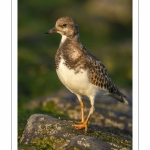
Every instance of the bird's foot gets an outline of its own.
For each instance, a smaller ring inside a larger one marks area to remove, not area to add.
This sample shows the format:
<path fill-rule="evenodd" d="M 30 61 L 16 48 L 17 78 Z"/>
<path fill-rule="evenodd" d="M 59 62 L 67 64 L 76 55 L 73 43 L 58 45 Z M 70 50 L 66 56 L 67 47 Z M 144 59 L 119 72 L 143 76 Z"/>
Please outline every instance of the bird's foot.
<path fill-rule="evenodd" d="M 76 130 L 85 129 L 85 134 L 87 131 L 87 122 L 83 122 L 85 123 L 76 123 L 71 126 L 75 127 Z"/>

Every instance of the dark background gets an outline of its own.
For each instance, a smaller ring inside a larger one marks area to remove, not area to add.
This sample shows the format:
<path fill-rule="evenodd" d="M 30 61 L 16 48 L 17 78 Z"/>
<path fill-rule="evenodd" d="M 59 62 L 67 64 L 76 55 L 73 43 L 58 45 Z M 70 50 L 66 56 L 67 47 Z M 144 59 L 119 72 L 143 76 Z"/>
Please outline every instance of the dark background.
<path fill-rule="evenodd" d="M 51 1 L 47 0 L 43 1 L 35 0 L 27 0 L 25 1 L 18 1 L 18 97 L 19 103 L 30 100 L 31 98 L 40 97 L 51 93 L 57 90 L 64 86 L 60 82 L 56 74 L 54 64 L 54 56 L 58 47 L 61 37 L 61 36 L 57 34 L 49 35 L 44 35 L 43 33 L 54 26 L 57 19 L 63 16 L 69 16 L 75 19 L 78 24 L 80 33 L 80 39 L 83 45 L 87 47 L 97 58 L 103 62 L 107 69 L 111 78 L 117 86 L 127 88 L 132 88 L 132 0 L 70 0 L 65 0 L 61 1 L 59 0 Z"/>

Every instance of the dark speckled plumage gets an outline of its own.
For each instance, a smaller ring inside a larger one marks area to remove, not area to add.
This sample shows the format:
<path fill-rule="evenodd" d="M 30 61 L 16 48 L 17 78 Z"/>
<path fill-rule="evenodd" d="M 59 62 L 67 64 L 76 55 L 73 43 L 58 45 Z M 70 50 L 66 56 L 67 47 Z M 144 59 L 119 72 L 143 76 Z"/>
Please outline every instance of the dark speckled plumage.
<path fill-rule="evenodd" d="M 83 46 L 82 46 L 80 42 L 75 40 L 75 41 L 68 39 L 58 48 L 55 58 L 56 69 L 57 68 L 58 68 L 61 57 L 60 58 L 61 54 L 65 61 L 65 65 L 70 69 L 74 69 L 76 74 L 77 73 L 82 69 L 85 70 L 89 69 L 89 81 L 93 84 L 99 87 L 101 88 L 99 89 L 106 89 L 108 90 L 110 94 L 116 94 L 121 97 L 123 98 L 119 99 L 116 99 L 122 102 L 124 102 L 125 95 L 122 94 L 114 84 L 109 76 L 106 68 L 101 61 L 100 61 L 94 56 Z M 75 58 L 74 54 L 75 52 L 77 56 Z"/>
<path fill-rule="evenodd" d="M 108 95 L 112 97 L 121 102 L 128 103 L 126 99 L 125 95 L 122 94 L 111 80 L 109 76 L 106 68 L 101 61 L 100 61 L 94 56 L 80 43 L 79 36 L 78 26 L 77 24 L 72 18 L 68 17 L 63 17 L 59 19 L 58 19 L 54 28 L 53 28 L 45 33 L 47 34 L 52 33 L 58 33 L 62 35 L 62 38 L 58 49 L 55 58 L 55 64 L 57 73 L 59 78 L 64 85 L 71 91 L 76 94 L 79 100 L 81 105 L 82 115 L 82 124 L 74 126 L 78 128 L 78 129 L 85 128 L 86 131 L 87 129 L 87 123 L 90 117 L 94 110 L 94 101 L 97 96 L 102 95 Z M 91 108 L 88 116 L 86 120 L 84 122 L 84 117 L 83 113 L 84 105 L 82 100 L 82 96 L 86 95 L 90 100 L 91 102 Z"/>

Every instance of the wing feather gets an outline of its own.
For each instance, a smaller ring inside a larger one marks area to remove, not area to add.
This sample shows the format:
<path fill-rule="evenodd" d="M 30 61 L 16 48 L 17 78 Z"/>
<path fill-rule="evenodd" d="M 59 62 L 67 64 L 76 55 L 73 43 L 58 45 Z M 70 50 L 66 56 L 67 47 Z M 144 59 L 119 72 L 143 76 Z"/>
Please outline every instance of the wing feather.
<path fill-rule="evenodd" d="M 120 92 L 113 82 L 112 82 L 110 77 L 109 76 L 106 68 L 101 61 L 100 61 L 90 53 L 88 55 L 88 60 L 89 76 L 89 81 L 93 84 L 97 86 L 101 89 L 107 89 L 108 91 L 108 95 L 109 95 L 117 100 L 121 102 L 123 102 L 127 104 L 128 102 L 125 95 Z"/>

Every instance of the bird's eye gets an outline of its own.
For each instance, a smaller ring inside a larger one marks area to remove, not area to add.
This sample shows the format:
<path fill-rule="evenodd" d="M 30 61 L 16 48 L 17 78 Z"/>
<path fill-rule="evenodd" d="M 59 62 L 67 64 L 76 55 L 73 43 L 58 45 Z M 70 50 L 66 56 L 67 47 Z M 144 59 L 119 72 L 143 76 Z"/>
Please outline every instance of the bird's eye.
<path fill-rule="evenodd" d="M 66 27 L 68 25 L 66 24 L 62 24 L 63 27 Z"/>

